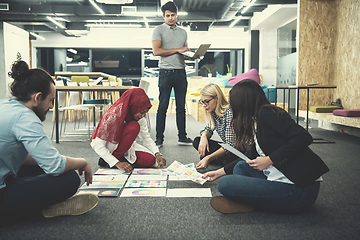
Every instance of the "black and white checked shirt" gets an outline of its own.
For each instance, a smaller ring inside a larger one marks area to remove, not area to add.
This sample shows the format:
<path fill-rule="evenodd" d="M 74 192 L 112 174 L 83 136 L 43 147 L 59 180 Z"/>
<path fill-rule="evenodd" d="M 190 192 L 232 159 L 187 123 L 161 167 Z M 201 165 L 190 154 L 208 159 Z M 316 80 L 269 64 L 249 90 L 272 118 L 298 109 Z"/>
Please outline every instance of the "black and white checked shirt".
<path fill-rule="evenodd" d="M 232 111 L 228 108 L 227 108 L 223 117 L 220 117 L 215 114 L 215 112 L 212 112 L 215 124 L 215 129 L 219 136 L 223 142 L 228 144 L 235 148 L 235 134 L 231 125 L 231 121 L 233 116 Z M 210 134 L 210 139 L 213 134 L 213 129 L 212 131 L 209 125 L 207 125 L 201 132 L 200 130 L 200 135 L 201 137 L 204 132 L 206 132 Z M 228 153 L 227 149 L 226 151 L 225 149 L 226 153 Z"/>

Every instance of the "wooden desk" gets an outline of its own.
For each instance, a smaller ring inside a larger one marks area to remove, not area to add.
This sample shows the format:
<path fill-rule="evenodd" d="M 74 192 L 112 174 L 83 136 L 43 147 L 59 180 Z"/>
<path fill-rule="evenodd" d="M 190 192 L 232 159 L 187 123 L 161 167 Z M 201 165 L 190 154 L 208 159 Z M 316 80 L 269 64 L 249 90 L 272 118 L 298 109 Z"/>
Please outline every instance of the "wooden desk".
<path fill-rule="evenodd" d="M 332 89 L 337 88 L 337 86 L 329 85 L 314 85 L 308 86 L 304 85 L 306 86 L 289 86 L 289 89 L 297 89 L 297 124 L 299 120 L 299 93 L 300 89 L 306 89 L 307 91 L 307 104 L 306 113 L 307 111 L 306 120 L 306 130 L 308 130 L 308 124 L 309 106 L 309 93 L 310 89 Z"/>
<path fill-rule="evenodd" d="M 57 86 L 56 88 L 55 103 L 55 112 L 56 132 L 56 143 L 59 143 L 59 122 L 58 101 L 58 92 L 63 91 L 90 91 L 94 92 L 97 91 L 104 92 L 117 91 L 121 94 L 127 90 L 132 88 L 132 86 L 100 86 L 96 85 L 98 86 Z M 95 118 L 94 116 L 94 120 L 95 122 Z"/>

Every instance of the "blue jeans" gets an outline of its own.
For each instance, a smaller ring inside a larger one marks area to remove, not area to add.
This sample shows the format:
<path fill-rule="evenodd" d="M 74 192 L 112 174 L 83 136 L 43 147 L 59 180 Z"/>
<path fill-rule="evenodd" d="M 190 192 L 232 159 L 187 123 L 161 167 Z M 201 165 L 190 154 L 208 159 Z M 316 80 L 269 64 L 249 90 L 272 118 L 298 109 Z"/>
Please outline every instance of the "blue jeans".
<path fill-rule="evenodd" d="M 228 175 L 221 178 L 218 183 L 218 190 L 225 196 L 261 208 L 272 211 L 291 213 L 295 213 L 303 211 L 311 207 L 315 202 L 319 193 L 320 182 L 315 182 L 305 188 L 297 187 L 296 185 L 273 181 L 268 181 L 262 171 L 255 170 L 244 161 L 239 161 L 234 168 L 233 175 Z"/>
<path fill-rule="evenodd" d="M 74 170 L 70 170 L 58 176 L 52 176 L 44 173 L 40 167 L 36 166 L 27 166 L 20 169 L 17 177 L 7 177 L 5 181 L 7 186 L 1 189 L 0 190 L 0 217 L 7 215 L 7 217 L 16 215 L 36 213 L 40 211 L 44 207 L 59 202 L 63 201 L 76 193 L 80 184 L 80 179 L 78 175 Z"/>
<path fill-rule="evenodd" d="M 176 107 L 176 120 L 178 131 L 178 135 L 179 139 L 185 139 L 187 134 L 185 129 L 186 123 L 185 109 L 185 105 L 187 89 L 187 79 L 185 70 L 182 69 L 173 71 L 160 69 L 159 79 L 158 83 L 159 91 L 159 106 L 157 111 L 156 122 L 156 139 L 163 139 L 164 136 L 167 108 L 168 110 L 169 100 L 172 88 L 174 88 Z"/>

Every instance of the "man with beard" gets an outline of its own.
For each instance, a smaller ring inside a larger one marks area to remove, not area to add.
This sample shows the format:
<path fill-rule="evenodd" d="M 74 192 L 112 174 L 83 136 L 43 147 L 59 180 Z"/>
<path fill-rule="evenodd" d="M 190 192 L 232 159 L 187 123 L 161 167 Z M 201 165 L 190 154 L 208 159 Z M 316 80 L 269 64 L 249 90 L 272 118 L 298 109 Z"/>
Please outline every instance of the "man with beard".
<path fill-rule="evenodd" d="M 23 216 L 32 216 L 41 212 L 44 217 L 53 217 L 63 215 L 79 215 L 89 211 L 98 204 L 98 196 L 90 194 L 78 195 L 73 196 L 77 191 L 80 184 L 80 179 L 76 171 L 85 176 L 85 183 L 92 184 L 92 169 L 86 159 L 63 156 L 54 148 L 44 131 L 42 123 L 45 119 L 48 111 L 53 108 L 53 103 L 55 96 L 55 88 L 54 81 L 48 73 L 40 69 L 30 69 L 25 61 L 17 61 L 12 66 L 9 76 L 14 79 L 10 86 L 10 90 L 13 97 L 0 100 L 0 219 L 2 223 L 12 222 Z"/>

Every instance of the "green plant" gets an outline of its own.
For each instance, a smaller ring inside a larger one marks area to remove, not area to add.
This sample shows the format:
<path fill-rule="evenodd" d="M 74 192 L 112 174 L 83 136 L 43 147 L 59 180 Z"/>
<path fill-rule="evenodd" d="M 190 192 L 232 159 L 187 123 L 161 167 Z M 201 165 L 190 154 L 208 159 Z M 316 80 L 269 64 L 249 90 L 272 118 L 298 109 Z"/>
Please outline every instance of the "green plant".
<path fill-rule="evenodd" d="M 228 63 L 227 65 L 227 69 L 228 73 L 232 73 L 232 69 L 233 65 L 231 63 L 230 67 Z"/>
<path fill-rule="evenodd" d="M 208 68 L 210 67 L 204 66 L 208 72 L 209 73 L 213 73 L 211 72 L 217 68 L 215 67 L 212 69 Z"/>

